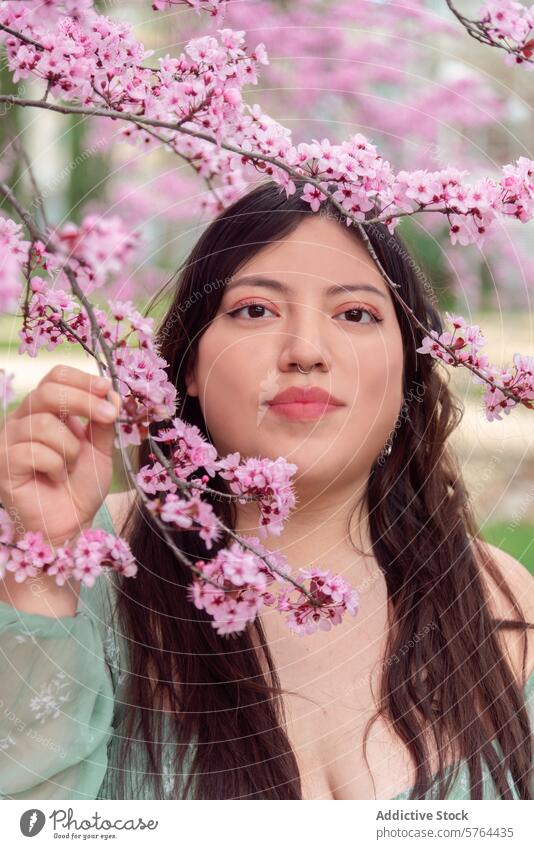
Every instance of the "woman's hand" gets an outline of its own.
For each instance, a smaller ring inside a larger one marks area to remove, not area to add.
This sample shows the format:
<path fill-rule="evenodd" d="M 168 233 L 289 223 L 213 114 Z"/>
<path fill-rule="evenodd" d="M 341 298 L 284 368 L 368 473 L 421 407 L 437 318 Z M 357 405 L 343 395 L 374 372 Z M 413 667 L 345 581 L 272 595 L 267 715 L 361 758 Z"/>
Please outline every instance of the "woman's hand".
<path fill-rule="evenodd" d="M 108 493 L 112 477 L 113 423 L 120 409 L 120 398 L 111 388 L 111 381 L 66 365 L 56 365 L 4 420 L 0 432 L 0 499 L 15 525 L 17 538 L 27 531 L 42 531 L 46 543 L 60 545 L 91 525 L 95 514 Z M 79 415 L 88 420 L 85 425 L 79 420 Z"/>

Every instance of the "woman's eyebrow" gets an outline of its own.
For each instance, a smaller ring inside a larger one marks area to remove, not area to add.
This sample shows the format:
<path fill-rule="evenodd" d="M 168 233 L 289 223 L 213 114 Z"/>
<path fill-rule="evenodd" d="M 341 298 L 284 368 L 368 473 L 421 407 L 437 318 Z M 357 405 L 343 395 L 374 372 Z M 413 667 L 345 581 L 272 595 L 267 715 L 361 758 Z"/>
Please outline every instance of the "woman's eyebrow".
<path fill-rule="evenodd" d="M 273 278 L 251 275 L 247 275 L 229 283 L 225 287 L 226 291 L 236 288 L 240 286 L 250 285 L 268 288 L 282 294 L 293 294 L 292 289 L 278 280 Z M 386 300 L 385 294 L 374 285 L 361 283 L 362 284 L 334 284 L 324 290 L 324 294 L 328 296 L 346 292 L 365 291 L 374 293 Z"/>

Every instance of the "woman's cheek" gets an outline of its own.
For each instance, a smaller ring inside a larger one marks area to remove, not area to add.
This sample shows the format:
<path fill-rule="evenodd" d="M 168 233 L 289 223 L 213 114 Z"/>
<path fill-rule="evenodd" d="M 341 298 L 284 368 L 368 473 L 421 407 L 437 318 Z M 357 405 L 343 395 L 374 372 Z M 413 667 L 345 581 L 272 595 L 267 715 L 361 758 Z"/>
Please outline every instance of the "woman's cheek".
<path fill-rule="evenodd" d="M 402 370 L 397 363 L 387 359 L 386 363 L 376 358 L 374 366 L 370 364 L 365 374 L 359 374 L 360 386 L 354 405 L 354 413 L 365 418 L 367 427 L 374 430 L 379 440 L 393 428 L 402 403 Z"/>
<path fill-rule="evenodd" d="M 201 391 L 200 404 L 207 425 L 211 440 L 221 455 L 239 450 L 250 428 L 248 419 L 251 414 L 249 398 L 252 392 L 246 390 L 251 377 L 246 376 L 241 358 L 231 356 L 228 349 L 215 355 L 211 362 L 210 370 L 203 374 L 201 370 L 199 383 Z"/>

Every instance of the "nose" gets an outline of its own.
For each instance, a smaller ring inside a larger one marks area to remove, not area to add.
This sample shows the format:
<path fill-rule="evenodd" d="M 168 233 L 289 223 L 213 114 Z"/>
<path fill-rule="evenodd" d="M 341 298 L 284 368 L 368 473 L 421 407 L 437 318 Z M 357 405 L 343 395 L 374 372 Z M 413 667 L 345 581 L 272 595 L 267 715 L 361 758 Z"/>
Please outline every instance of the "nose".
<path fill-rule="evenodd" d="M 328 372 L 331 364 L 327 349 L 326 342 L 320 330 L 320 325 L 323 317 L 320 311 L 310 310 L 308 317 L 301 317 L 299 324 L 284 333 L 279 364 L 281 371 L 289 371 L 298 370 L 304 373 L 309 373 L 314 369 L 318 369 L 323 372 Z"/>

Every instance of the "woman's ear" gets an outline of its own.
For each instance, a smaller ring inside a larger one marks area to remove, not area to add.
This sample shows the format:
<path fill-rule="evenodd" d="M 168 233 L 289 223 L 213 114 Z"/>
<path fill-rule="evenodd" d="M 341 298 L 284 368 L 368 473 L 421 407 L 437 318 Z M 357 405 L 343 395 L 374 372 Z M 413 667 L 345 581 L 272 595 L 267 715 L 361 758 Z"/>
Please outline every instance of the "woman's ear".
<path fill-rule="evenodd" d="M 185 382 L 186 386 L 187 394 L 192 397 L 198 396 L 198 389 L 195 374 L 194 364 L 190 362 L 186 369 L 185 378 Z"/>

